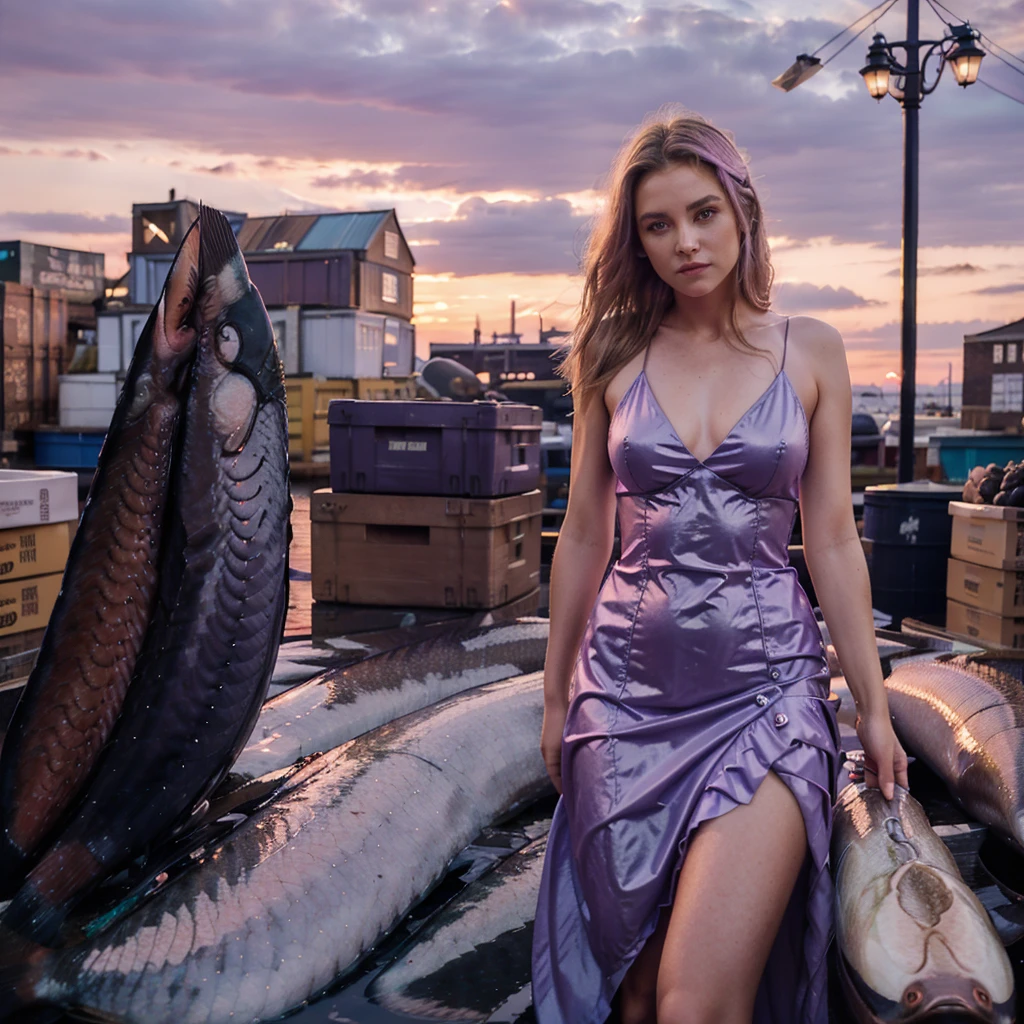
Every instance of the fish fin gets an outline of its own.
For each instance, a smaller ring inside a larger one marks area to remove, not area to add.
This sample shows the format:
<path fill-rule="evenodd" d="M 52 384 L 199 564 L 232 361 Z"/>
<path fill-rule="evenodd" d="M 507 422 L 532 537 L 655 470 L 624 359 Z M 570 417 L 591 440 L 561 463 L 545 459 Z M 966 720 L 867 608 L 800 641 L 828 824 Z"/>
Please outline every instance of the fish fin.
<path fill-rule="evenodd" d="M 240 251 L 233 230 L 224 215 L 214 208 L 203 205 L 200 210 L 200 272 L 202 280 L 215 276 L 237 257 L 241 261 Z"/>

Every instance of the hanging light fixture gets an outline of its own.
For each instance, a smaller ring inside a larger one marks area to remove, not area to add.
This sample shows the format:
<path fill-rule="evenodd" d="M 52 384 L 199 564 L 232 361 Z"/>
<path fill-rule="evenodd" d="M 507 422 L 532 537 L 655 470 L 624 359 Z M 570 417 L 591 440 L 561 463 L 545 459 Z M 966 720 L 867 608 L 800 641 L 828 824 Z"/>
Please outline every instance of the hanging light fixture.
<path fill-rule="evenodd" d="M 951 65 L 958 84 L 965 88 L 977 80 L 980 65 L 985 53 L 977 44 L 976 40 L 980 39 L 980 32 L 971 28 L 968 22 L 961 25 L 949 26 L 955 43 L 945 58 Z"/>
<path fill-rule="evenodd" d="M 887 94 L 892 60 L 885 37 L 882 33 L 876 33 L 868 52 L 868 62 L 859 72 L 864 79 L 871 96 L 879 101 Z"/>

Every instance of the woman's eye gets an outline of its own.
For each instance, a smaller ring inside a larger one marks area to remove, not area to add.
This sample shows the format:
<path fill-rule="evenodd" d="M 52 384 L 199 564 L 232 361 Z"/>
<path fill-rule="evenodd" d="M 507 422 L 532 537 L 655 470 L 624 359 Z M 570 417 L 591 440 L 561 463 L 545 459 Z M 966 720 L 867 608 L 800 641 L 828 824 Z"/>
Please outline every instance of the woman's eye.
<path fill-rule="evenodd" d="M 702 217 L 706 213 L 714 215 L 717 211 L 712 208 L 705 208 L 698 213 L 698 219 Z M 711 219 L 710 217 L 705 219 Z"/>

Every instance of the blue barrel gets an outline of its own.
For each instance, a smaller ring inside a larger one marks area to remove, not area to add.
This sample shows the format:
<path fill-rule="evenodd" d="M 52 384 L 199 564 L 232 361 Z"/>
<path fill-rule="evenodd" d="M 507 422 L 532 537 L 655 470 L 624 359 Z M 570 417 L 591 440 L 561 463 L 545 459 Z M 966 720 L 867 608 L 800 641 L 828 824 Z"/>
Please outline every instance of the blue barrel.
<path fill-rule="evenodd" d="M 940 625 L 945 623 L 946 579 L 952 524 L 947 503 L 961 498 L 962 488 L 928 481 L 870 486 L 864 492 L 863 536 L 872 542 L 869 566 L 873 607 L 892 615 L 894 629 L 898 629 L 903 618 L 909 617 Z"/>

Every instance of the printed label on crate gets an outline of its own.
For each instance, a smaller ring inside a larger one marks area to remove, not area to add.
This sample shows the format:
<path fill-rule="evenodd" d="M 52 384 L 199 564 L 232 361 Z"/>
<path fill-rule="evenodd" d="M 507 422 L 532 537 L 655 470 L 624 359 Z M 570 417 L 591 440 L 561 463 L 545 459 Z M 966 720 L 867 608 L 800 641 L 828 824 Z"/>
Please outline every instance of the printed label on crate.
<path fill-rule="evenodd" d="M 60 588 L 62 574 L 55 573 L 0 584 L 0 634 L 16 633 L 45 626 L 48 620 Z"/>
<path fill-rule="evenodd" d="M 388 451 L 401 451 L 424 452 L 428 450 L 428 441 L 416 441 L 396 440 L 392 439 L 388 441 Z"/>

